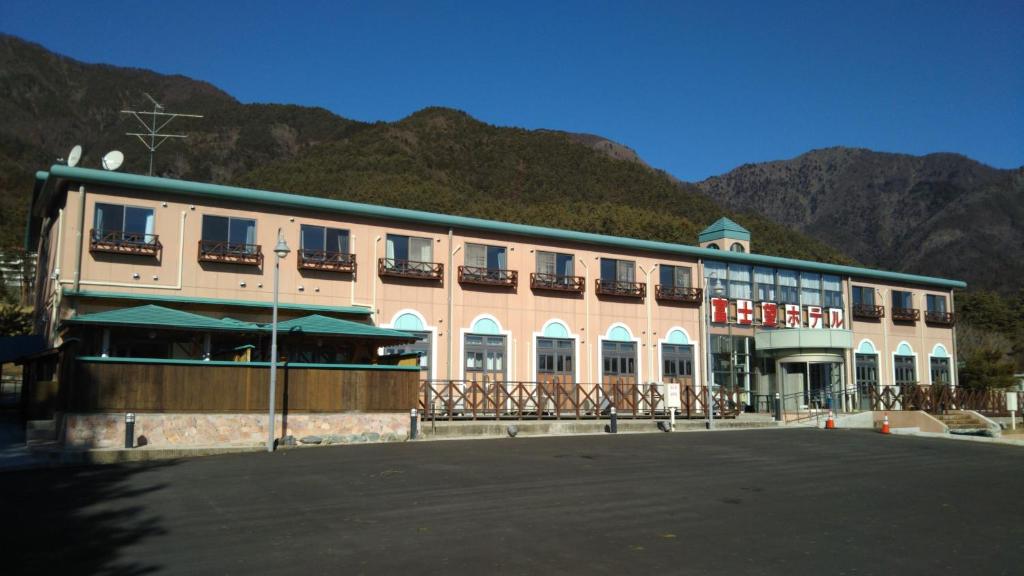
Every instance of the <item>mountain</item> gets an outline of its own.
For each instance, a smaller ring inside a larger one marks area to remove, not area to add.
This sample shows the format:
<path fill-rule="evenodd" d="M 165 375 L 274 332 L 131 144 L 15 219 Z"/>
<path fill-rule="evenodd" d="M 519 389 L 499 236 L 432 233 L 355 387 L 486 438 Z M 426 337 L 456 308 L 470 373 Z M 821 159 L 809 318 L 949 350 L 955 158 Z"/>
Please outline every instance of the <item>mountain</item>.
<path fill-rule="evenodd" d="M 1024 278 L 1024 167 L 1013 170 L 998 170 L 957 154 L 932 154 L 921 157 L 839 147 L 812 151 L 790 160 L 744 165 L 724 175 L 711 178 L 696 184 L 706 195 L 734 210 L 759 214 L 818 239 L 869 266 L 966 280 L 971 287 L 1010 293 L 1018 290 Z"/>
<path fill-rule="evenodd" d="M 83 166 L 97 166 L 102 153 L 118 147 L 128 159 L 121 171 L 146 173 L 149 154 L 127 132 L 139 131 L 136 121 L 119 110 L 147 108 L 146 92 L 172 111 L 205 115 L 202 119 L 176 119 L 171 127 L 190 136 L 184 141 L 168 141 L 157 153 L 154 174 L 174 178 L 235 184 L 319 196 L 659 240 L 693 243 L 700 229 L 726 214 L 751 229 L 758 252 L 838 262 L 851 261 L 839 252 L 759 216 L 733 214 L 692 187 L 647 166 L 630 148 L 598 136 L 491 126 L 457 110 L 428 108 L 397 122 L 362 123 L 346 119 L 319 108 L 242 103 L 208 83 L 146 71 L 79 62 L 11 36 L 0 36 L 0 148 L 0 247 L 19 246 L 34 172 L 51 164 L 75 143 L 84 144 Z"/>

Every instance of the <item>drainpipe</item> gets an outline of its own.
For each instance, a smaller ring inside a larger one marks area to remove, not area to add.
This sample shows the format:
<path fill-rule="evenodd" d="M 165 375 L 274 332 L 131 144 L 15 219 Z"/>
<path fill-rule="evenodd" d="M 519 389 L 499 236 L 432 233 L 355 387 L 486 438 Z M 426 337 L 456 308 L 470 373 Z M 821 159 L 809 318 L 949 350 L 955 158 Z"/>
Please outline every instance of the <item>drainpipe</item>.
<path fill-rule="evenodd" d="M 893 370 L 892 360 L 888 346 L 888 323 L 892 313 L 891 301 L 889 303 L 889 313 L 882 318 L 883 336 L 883 346 L 884 350 L 880 358 L 880 365 L 883 360 L 889 369 L 885 371 L 886 378 L 889 372 Z M 881 295 L 883 306 L 887 303 L 885 296 L 887 291 L 885 290 L 875 289 Z M 882 374 L 879 374 L 879 383 L 881 387 L 885 385 Z"/>
<path fill-rule="evenodd" d="M 651 304 L 653 291 L 650 282 L 651 274 L 658 265 L 654 264 L 650 271 L 645 271 L 643 267 L 638 265 L 638 267 L 645 275 L 645 282 L 647 291 L 646 304 L 647 337 L 648 357 L 648 382 L 654 382 L 654 351 L 651 343 L 652 339 L 652 308 Z"/>
<path fill-rule="evenodd" d="M 374 274 L 372 282 L 371 307 L 372 319 L 374 324 L 378 324 L 377 319 L 377 285 L 380 279 L 378 274 Z M 373 258 L 371 264 L 377 263 L 377 249 L 378 243 L 382 240 L 381 236 L 377 236 L 374 243 Z"/>
<path fill-rule="evenodd" d="M 447 357 L 447 381 L 452 381 L 453 356 L 453 270 L 452 272 L 454 255 L 458 250 L 453 248 L 453 229 L 448 229 L 448 239 L 447 286 L 447 324 L 446 333 Z"/>
<path fill-rule="evenodd" d="M 584 293 L 585 309 L 585 335 L 586 339 L 587 367 L 587 377 L 589 382 L 593 383 L 593 357 L 591 351 L 590 324 L 590 310 L 589 301 L 590 303 L 589 292 L 585 289 Z M 589 287 L 589 269 L 583 257 L 578 259 L 585 272 L 585 287 Z"/>
<path fill-rule="evenodd" d="M 79 291 L 80 287 L 82 256 L 82 245 L 84 238 L 85 200 L 85 186 L 79 186 L 78 227 L 76 233 L 76 250 L 74 280 L 74 291 L 76 295 Z M 77 297 L 71 301 L 74 315 L 77 315 L 77 306 L 78 298 Z"/>

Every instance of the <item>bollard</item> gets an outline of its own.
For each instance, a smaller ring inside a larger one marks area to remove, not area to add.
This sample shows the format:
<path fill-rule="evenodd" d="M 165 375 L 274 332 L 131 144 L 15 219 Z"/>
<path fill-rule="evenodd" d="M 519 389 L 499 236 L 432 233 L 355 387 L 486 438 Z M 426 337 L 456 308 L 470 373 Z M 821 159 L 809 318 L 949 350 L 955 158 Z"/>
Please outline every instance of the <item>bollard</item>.
<path fill-rule="evenodd" d="M 125 443 L 124 447 L 127 449 L 133 448 L 134 444 L 134 434 L 135 414 L 130 412 L 125 414 Z"/>
<path fill-rule="evenodd" d="M 776 422 L 782 421 L 781 412 L 781 397 L 779 392 L 775 392 L 774 406 L 775 418 Z"/>
<path fill-rule="evenodd" d="M 417 409 L 413 408 L 410 412 L 410 440 L 416 440 L 418 436 L 418 413 Z"/>
<path fill-rule="evenodd" d="M 616 409 L 614 406 L 610 408 L 610 423 L 609 425 L 610 433 L 617 433 L 617 416 Z"/>

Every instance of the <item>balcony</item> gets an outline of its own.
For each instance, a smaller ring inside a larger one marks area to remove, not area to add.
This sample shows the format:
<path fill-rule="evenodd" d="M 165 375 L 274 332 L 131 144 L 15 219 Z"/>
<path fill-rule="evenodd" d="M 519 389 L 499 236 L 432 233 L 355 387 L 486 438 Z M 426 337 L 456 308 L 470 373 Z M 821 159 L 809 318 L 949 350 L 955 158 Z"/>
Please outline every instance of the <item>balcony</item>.
<path fill-rule="evenodd" d="M 701 304 L 703 297 L 703 289 L 686 287 L 656 285 L 656 299 L 660 300 L 696 304 Z"/>
<path fill-rule="evenodd" d="M 577 276 L 567 276 L 544 273 L 531 273 L 530 278 L 531 288 L 536 289 L 557 291 L 579 293 L 585 293 L 585 278 Z"/>
<path fill-rule="evenodd" d="M 122 231 L 118 230 L 99 230 L 93 229 L 90 233 L 90 251 L 95 252 L 136 255 L 155 257 L 160 254 L 162 247 L 157 235 Z"/>
<path fill-rule="evenodd" d="M 298 253 L 297 264 L 299 270 L 314 270 L 345 273 L 355 273 L 357 269 L 356 255 L 347 253 L 299 249 Z"/>
<path fill-rule="evenodd" d="M 459 266 L 458 271 L 458 281 L 462 284 L 469 284 L 493 286 L 508 287 L 513 287 L 517 286 L 518 280 L 518 272 L 514 270 L 499 269 L 470 266 Z"/>
<path fill-rule="evenodd" d="M 945 326 L 953 326 L 955 323 L 955 314 L 950 312 L 932 311 L 926 311 L 925 318 L 926 323 L 934 325 Z"/>
<path fill-rule="evenodd" d="M 598 295 L 637 298 L 644 298 L 646 295 L 646 284 L 637 282 L 619 281 L 615 281 L 595 279 L 596 293 Z"/>
<path fill-rule="evenodd" d="M 422 280 L 439 281 L 443 280 L 444 272 L 444 267 L 442 263 L 425 262 L 387 258 L 378 258 L 378 274 L 382 277 L 396 277 Z"/>
<path fill-rule="evenodd" d="M 894 322 L 917 322 L 920 318 L 920 310 L 913 308 L 902 308 L 892 307 L 892 318 Z"/>
<path fill-rule="evenodd" d="M 884 318 L 885 314 L 885 309 L 883 305 L 863 304 L 854 304 L 852 307 L 852 315 L 854 318 L 867 319 L 871 320 Z"/>
<path fill-rule="evenodd" d="M 235 264 L 257 266 L 261 266 L 263 262 L 263 256 L 260 245 L 219 241 L 199 240 L 198 261 Z"/>

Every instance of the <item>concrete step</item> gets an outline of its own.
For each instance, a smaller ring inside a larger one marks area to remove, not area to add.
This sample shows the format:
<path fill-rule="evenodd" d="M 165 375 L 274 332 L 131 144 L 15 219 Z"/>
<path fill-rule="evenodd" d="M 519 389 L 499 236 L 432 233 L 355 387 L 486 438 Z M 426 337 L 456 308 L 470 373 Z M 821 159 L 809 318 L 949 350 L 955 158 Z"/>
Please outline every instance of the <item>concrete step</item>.
<path fill-rule="evenodd" d="M 33 420 L 26 423 L 25 437 L 26 443 L 33 442 L 51 442 L 56 440 L 56 422 L 53 420 Z"/>

